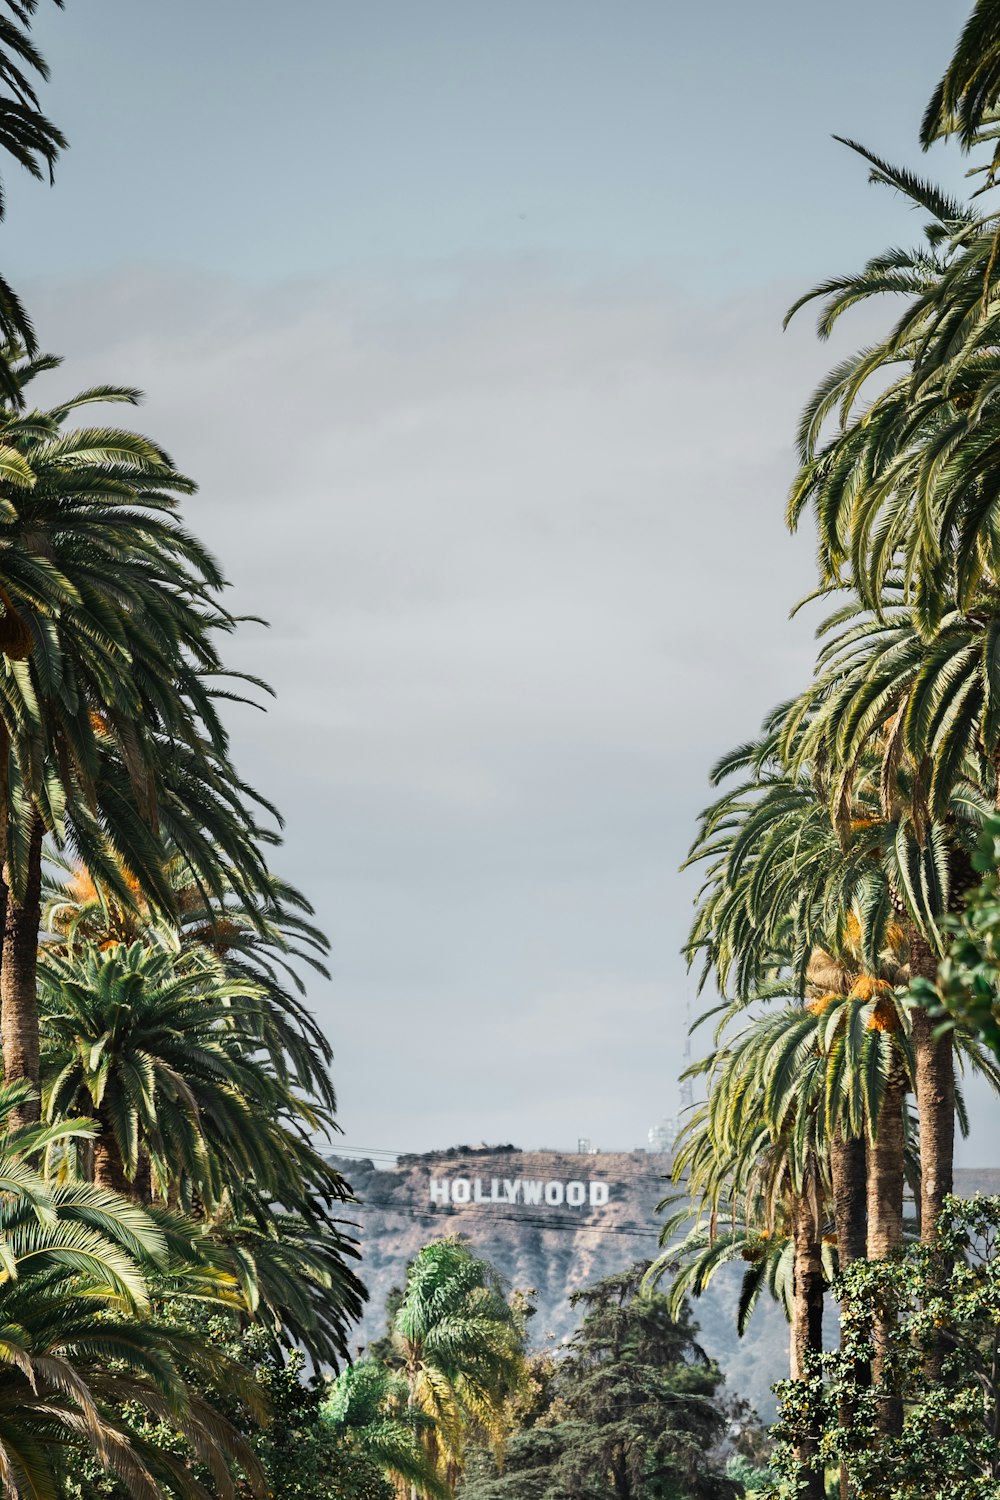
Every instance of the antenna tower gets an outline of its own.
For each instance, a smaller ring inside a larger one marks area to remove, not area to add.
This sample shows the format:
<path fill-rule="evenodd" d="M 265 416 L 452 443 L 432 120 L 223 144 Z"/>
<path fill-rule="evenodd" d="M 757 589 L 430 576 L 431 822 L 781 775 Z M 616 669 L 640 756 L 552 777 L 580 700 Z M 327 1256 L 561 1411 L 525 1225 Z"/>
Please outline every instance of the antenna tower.
<path fill-rule="evenodd" d="M 694 1105 L 693 1084 L 690 1077 L 682 1076 L 679 1089 L 679 1118 L 683 1122 Z M 687 1073 L 692 1061 L 691 1036 L 691 1005 L 689 997 L 685 1005 L 685 1041 L 683 1063 L 683 1073 Z"/>

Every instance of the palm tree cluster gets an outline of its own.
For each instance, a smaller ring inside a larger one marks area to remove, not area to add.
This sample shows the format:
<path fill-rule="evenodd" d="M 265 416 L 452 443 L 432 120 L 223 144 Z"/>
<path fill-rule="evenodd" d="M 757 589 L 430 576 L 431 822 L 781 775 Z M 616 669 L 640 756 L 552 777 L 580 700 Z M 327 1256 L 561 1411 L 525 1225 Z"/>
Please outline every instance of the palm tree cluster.
<path fill-rule="evenodd" d="M 882 337 L 837 363 L 807 401 L 798 434 L 799 465 L 786 510 L 790 528 L 811 516 L 818 538 L 819 577 L 808 601 L 826 601 L 815 673 L 798 696 L 769 713 L 757 738 L 722 759 L 711 775 L 719 793 L 703 814 L 689 862 L 703 872 L 688 954 L 720 991 L 713 1050 L 694 1070 L 706 1079 L 706 1101 L 692 1112 L 677 1146 L 674 1172 L 695 1204 L 668 1218 L 657 1275 L 674 1272 L 673 1297 L 701 1290 L 722 1263 L 742 1262 L 741 1328 L 765 1289 L 783 1300 L 792 1326 L 791 1374 L 801 1381 L 823 1344 L 823 1300 L 835 1274 L 856 1259 L 893 1256 L 904 1237 L 906 1188 L 912 1189 L 916 1231 L 930 1247 L 952 1186 L 955 1130 L 966 1123 L 958 1073 L 975 1069 L 1000 1088 L 996 1058 L 960 1028 L 944 1035 L 908 992 L 911 981 L 934 982 L 950 922 L 976 878 L 971 855 L 1000 797 L 1000 215 L 989 197 L 1000 161 L 1000 29 L 996 0 L 980 0 L 924 120 L 923 142 L 949 137 L 972 156 L 972 191 L 964 202 L 848 140 L 878 183 L 901 195 L 925 220 L 919 245 L 877 253 L 856 273 L 829 278 L 797 301 L 788 316 L 817 303 L 822 339 L 854 305 L 892 298 L 895 310 Z M 806 1436 L 801 1450 L 803 1495 L 821 1497 L 824 1477 Z M 865 1377 L 879 1383 L 881 1349 L 877 1321 L 872 1363 Z M 898 1402 L 885 1401 L 880 1419 L 888 1428 L 900 1422 Z"/>
<path fill-rule="evenodd" d="M 509 1423 L 509 1406 L 526 1381 L 525 1340 L 528 1305 L 522 1297 L 506 1298 L 496 1268 L 474 1255 L 462 1240 L 450 1238 L 426 1245 L 408 1266 L 405 1287 L 390 1297 L 388 1335 L 332 1382 L 326 1406 L 327 1418 L 357 1452 L 376 1461 L 395 1483 L 400 1500 L 447 1500 L 456 1493 L 471 1443 L 479 1443 L 501 1457 Z"/>
<path fill-rule="evenodd" d="M 269 854 L 280 842 L 280 817 L 235 768 L 224 709 L 267 692 L 266 684 L 227 670 L 222 645 L 240 622 L 226 606 L 222 568 L 186 526 L 178 507 L 196 488 L 158 443 L 125 425 L 102 425 L 90 408 L 135 407 L 139 392 L 109 383 L 47 405 L 34 396 L 60 362 L 40 352 L 31 322 L 12 288 L 0 277 L 0 1036 L 0 1491 L 14 1497 L 67 1495 L 81 1463 L 95 1464 L 130 1495 L 261 1493 L 267 1484 L 246 1433 L 268 1418 L 260 1383 L 180 1310 L 210 1307 L 237 1331 L 256 1328 L 277 1353 L 297 1346 L 318 1365 L 339 1365 L 365 1294 L 353 1268 L 358 1252 L 342 1217 L 351 1192 L 313 1143 L 336 1128 L 329 1045 L 306 1006 L 305 976 L 323 973 L 327 944 L 303 895 L 272 872 Z M 50 175 L 65 140 L 42 110 L 37 88 L 48 72 L 30 34 L 38 0 L 0 2 L 0 149 L 33 176 Z M 210 1396 L 221 1389 L 236 1403 L 237 1419 Z"/>

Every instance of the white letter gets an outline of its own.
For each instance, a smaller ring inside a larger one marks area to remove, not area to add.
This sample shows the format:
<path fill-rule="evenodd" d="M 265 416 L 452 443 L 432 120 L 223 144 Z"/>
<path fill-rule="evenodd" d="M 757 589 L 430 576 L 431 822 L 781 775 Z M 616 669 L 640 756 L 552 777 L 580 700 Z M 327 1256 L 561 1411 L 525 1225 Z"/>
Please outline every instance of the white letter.
<path fill-rule="evenodd" d="M 439 1180 L 432 1178 L 430 1180 L 430 1199 L 432 1203 L 439 1204 L 447 1204 L 449 1201 L 449 1184 L 447 1180 Z"/>
<path fill-rule="evenodd" d="M 561 1182 L 551 1181 L 545 1184 L 545 1201 L 550 1206 L 558 1206 L 563 1202 L 564 1192 L 563 1184 Z"/>
<path fill-rule="evenodd" d="M 491 1179 L 491 1183 L 490 1202 L 497 1202 L 501 1200 L 499 1189 L 498 1179 Z"/>
<path fill-rule="evenodd" d="M 541 1203 L 543 1184 L 541 1181 L 524 1180 L 522 1185 L 523 1201 L 526 1205 L 537 1205 Z"/>
<path fill-rule="evenodd" d="M 607 1184 L 603 1182 L 597 1182 L 591 1181 L 590 1186 L 590 1207 L 596 1207 L 605 1206 L 609 1200 L 609 1188 Z"/>
<path fill-rule="evenodd" d="M 453 1181 L 451 1187 L 452 1202 L 459 1203 L 468 1203 L 470 1200 L 470 1195 L 471 1187 L 469 1179 L 459 1178 Z"/>
<path fill-rule="evenodd" d="M 484 1200 L 482 1190 L 482 1180 L 478 1176 L 475 1180 L 473 1194 L 473 1201 L 476 1203 L 481 1203 L 489 1200 Z"/>
<path fill-rule="evenodd" d="M 521 1184 L 520 1180 L 505 1180 L 503 1185 L 504 1189 L 504 1201 L 511 1203 L 515 1203 L 518 1201 Z"/>
<path fill-rule="evenodd" d="M 573 1181 L 566 1186 L 566 1200 L 567 1204 L 574 1207 L 583 1205 L 586 1197 L 586 1188 L 583 1182 Z"/>

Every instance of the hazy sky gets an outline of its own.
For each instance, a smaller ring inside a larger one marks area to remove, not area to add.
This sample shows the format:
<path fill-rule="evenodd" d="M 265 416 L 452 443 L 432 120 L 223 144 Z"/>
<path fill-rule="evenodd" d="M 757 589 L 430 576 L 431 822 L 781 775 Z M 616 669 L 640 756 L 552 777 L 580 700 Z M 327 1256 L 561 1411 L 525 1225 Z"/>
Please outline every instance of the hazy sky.
<path fill-rule="evenodd" d="M 226 562 L 238 606 L 271 619 L 270 632 L 247 627 L 233 663 L 265 674 L 280 694 L 268 718 L 235 721 L 240 764 L 288 816 L 281 870 L 309 892 L 333 941 L 334 982 L 311 993 L 335 1046 L 342 1121 L 349 1145 L 413 1150 L 473 1140 L 630 1147 L 674 1107 L 690 984 L 678 953 L 690 913 L 691 882 L 676 873 L 706 795 L 706 767 L 804 679 L 811 655 L 807 625 L 786 623 L 787 608 L 813 581 L 809 538 L 789 539 L 781 523 L 796 412 L 835 351 L 816 345 L 807 319 L 783 336 L 780 315 L 803 287 L 920 228 L 892 194 L 866 187 L 864 166 L 829 138 L 836 131 L 915 164 L 918 117 L 966 11 L 965 0 L 724 3 L 342 0 L 69 0 L 37 27 L 54 76 L 45 101 L 73 142 L 54 189 L 12 182 L 3 269 L 28 295 L 45 343 L 68 357 L 51 391 L 100 379 L 140 384 L 150 397 L 141 421 L 202 484 L 189 516 Z M 992 1106 L 981 1106 L 965 1162 L 985 1159 Z M 930 169 L 957 178 L 961 165 L 932 157 Z"/>

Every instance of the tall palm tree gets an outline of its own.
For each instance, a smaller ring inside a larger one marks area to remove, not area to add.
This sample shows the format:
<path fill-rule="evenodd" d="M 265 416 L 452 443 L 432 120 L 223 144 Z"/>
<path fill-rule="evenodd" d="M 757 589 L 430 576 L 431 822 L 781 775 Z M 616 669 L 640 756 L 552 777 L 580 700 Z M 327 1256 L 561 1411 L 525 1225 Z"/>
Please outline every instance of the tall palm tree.
<path fill-rule="evenodd" d="M 839 801 L 840 827 L 831 816 L 823 757 L 793 759 L 803 735 L 803 714 L 791 704 L 773 714 L 761 739 L 723 759 L 712 774 L 719 781 L 741 772 L 744 778 L 706 809 L 689 862 L 707 865 L 688 952 L 703 957 L 705 977 L 714 971 L 721 993 L 732 995 L 735 1008 L 772 997 L 826 1002 L 851 995 L 853 986 L 868 975 L 889 986 L 903 978 L 903 933 L 893 913 L 891 876 L 898 856 L 899 836 L 885 818 L 869 778 L 859 778 Z M 844 1057 L 859 1065 L 867 1018 L 857 1018 L 823 1047 L 844 1106 L 836 1112 L 825 1106 L 831 1172 L 838 1188 L 836 1212 L 847 1255 L 861 1253 L 865 1244 L 863 1139 L 873 1131 L 879 1108 L 855 1099 Z M 902 1199 L 902 1156 L 897 1148 L 892 1157 L 898 1185 L 886 1204 Z M 894 1086 L 893 1121 L 902 1109 L 902 1078 Z M 883 1162 L 889 1138 L 870 1144 Z M 878 1076 L 888 1068 L 892 1056 L 885 1053 L 875 1065 Z"/>
<path fill-rule="evenodd" d="M 973 880 L 972 858 L 978 834 L 995 798 L 992 757 L 1000 753 L 993 703 L 990 618 L 966 618 L 956 611 L 930 643 L 922 638 L 894 580 L 889 579 L 879 615 L 852 598 L 819 627 L 824 641 L 815 679 L 786 717 L 783 747 L 792 766 L 821 763 L 830 768 L 831 814 L 861 795 L 876 804 L 880 814 L 864 835 L 878 845 L 892 899 L 906 928 L 910 976 L 933 980 L 942 948 L 942 920 L 960 905 L 964 888 Z M 921 1215 L 925 1233 L 930 1237 L 952 1184 L 955 1122 L 953 1040 L 938 1036 L 927 1012 L 916 1008 L 912 1020 L 923 1159 Z"/>
<path fill-rule="evenodd" d="M 496 1271 L 455 1238 L 427 1245 L 409 1265 L 403 1297 L 391 1324 L 392 1363 L 407 1381 L 410 1404 L 428 1420 L 422 1437 L 430 1464 L 453 1495 L 462 1469 L 468 1425 L 475 1424 L 496 1445 L 503 1443 L 505 1402 L 523 1378 L 524 1330 L 514 1310 L 503 1297 Z M 421 1495 L 418 1486 L 411 1484 L 412 1500 Z"/>
<path fill-rule="evenodd" d="M 136 392 L 98 387 L 51 411 L 7 411 L 0 436 L 29 466 L 34 480 L 0 521 L 6 545 L 0 676 L 0 834 L 6 914 L 0 996 L 7 1077 L 37 1081 L 37 1021 L 34 974 L 43 830 L 68 843 L 128 901 L 120 870 L 125 863 L 146 896 L 170 911 L 174 893 L 164 874 L 163 832 L 209 891 L 219 883 L 217 849 L 224 851 L 232 881 L 249 902 L 270 880 L 259 848 L 263 835 L 249 811 L 254 797 L 227 762 L 227 736 L 214 703 L 221 664 L 213 637 L 234 623 L 214 602 L 223 580 L 214 561 L 180 526 L 174 513 L 178 496 L 192 490 L 161 449 L 136 433 L 111 428 L 66 430 L 69 415 L 90 401 L 136 401 Z M 16 366 L 21 390 L 56 361 L 41 359 Z"/>
<path fill-rule="evenodd" d="M 673 1288 L 673 1306 L 680 1301 L 683 1289 L 701 1290 L 721 1263 L 739 1256 L 748 1260 L 740 1302 L 740 1322 L 744 1324 L 765 1280 L 782 1297 L 791 1326 L 790 1375 L 794 1382 L 810 1378 L 809 1358 L 822 1352 L 824 1297 L 832 1272 L 829 1253 L 824 1253 L 823 1223 L 829 1199 L 829 1180 L 823 1159 L 822 1110 L 818 1108 L 822 1064 L 813 1049 L 790 1048 L 796 1059 L 796 1104 L 781 1123 L 767 1117 L 761 1088 L 773 1079 L 768 1057 L 774 1046 L 774 1023 L 787 1030 L 787 1018 L 767 1016 L 749 1025 L 731 1046 L 717 1050 L 710 1062 L 709 1096 L 701 1129 L 696 1128 L 675 1155 L 674 1175 L 685 1175 L 699 1221 L 678 1245 L 669 1245 L 650 1272 L 652 1281 L 679 1260 L 690 1264 Z M 810 1500 L 823 1500 L 823 1479 L 813 1435 L 805 1431 L 799 1444 L 800 1492 Z M 690 1212 L 689 1207 L 663 1230 L 668 1236 Z M 724 1252 L 712 1255 L 717 1238 L 723 1239 Z M 707 1233 L 699 1220 L 707 1216 Z"/>
<path fill-rule="evenodd" d="M 838 1269 L 860 1255 L 886 1254 L 900 1242 L 904 1172 L 903 1096 L 894 1084 L 912 1066 L 905 1036 L 905 1014 L 890 985 L 861 977 L 848 995 L 832 995 L 743 1018 L 740 1031 L 722 1042 L 697 1068 L 708 1076 L 708 1102 L 681 1135 L 672 1172 L 700 1206 L 690 1247 L 702 1254 L 700 1219 L 710 1224 L 704 1249 L 735 1224 L 725 1206 L 740 1201 L 739 1218 L 753 1234 L 774 1237 L 778 1221 L 794 1249 L 796 1228 L 804 1230 L 807 1211 L 833 1218 Z M 809 1260 L 797 1274 L 794 1255 L 787 1268 L 791 1278 L 781 1296 L 792 1323 L 797 1367 L 819 1346 L 808 1319 L 818 1316 L 819 1300 L 794 1303 L 795 1289 L 815 1284 L 814 1242 L 803 1239 L 798 1247 Z M 877 1180 L 884 1191 L 865 1198 L 865 1172 L 857 1183 L 838 1181 L 833 1168 L 836 1147 L 853 1140 L 868 1141 L 868 1181 Z M 745 1285 L 746 1317 L 761 1288 L 761 1273 L 756 1269 Z M 777 1263 L 757 1256 L 753 1266 L 769 1262 L 773 1290 L 782 1284 Z M 663 1231 L 668 1237 L 688 1220 L 687 1208 Z M 668 1250 L 657 1267 L 658 1276 L 674 1252 Z M 742 1254 L 740 1233 L 730 1245 Z M 714 1270 L 715 1262 L 707 1257 L 702 1266 Z"/>
<path fill-rule="evenodd" d="M 848 142 L 871 164 L 873 180 L 890 185 L 929 217 L 923 246 L 876 255 L 858 273 L 829 279 L 801 297 L 788 316 L 814 300 L 823 300 L 818 331 L 825 338 L 845 312 L 867 300 L 904 297 L 904 306 L 884 337 L 838 364 L 819 385 L 804 411 L 799 436 L 801 466 L 792 488 L 786 517 L 793 528 L 808 506 L 818 521 L 823 582 L 835 581 L 846 564 L 865 604 L 877 611 L 886 577 L 901 568 L 919 632 L 931 637 L 955 601 L 966 610 L 980 588 L 994 586 L 998 576 L 993 483 L 998 454 L 997 345 L 1000 287 L 983 281 L 994 261 L 994 226 L 934 186 Z"/>

